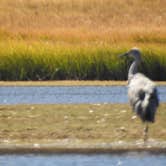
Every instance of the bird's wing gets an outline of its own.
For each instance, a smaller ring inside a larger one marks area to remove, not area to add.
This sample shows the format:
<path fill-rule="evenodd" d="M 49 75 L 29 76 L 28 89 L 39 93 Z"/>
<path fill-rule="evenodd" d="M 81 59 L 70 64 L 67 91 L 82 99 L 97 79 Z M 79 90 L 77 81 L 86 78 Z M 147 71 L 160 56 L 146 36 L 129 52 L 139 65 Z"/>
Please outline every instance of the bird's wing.
<path fill-rule="evenodd" d="M 128 87 L 128 93 L 130 104 L 134 107 L 137 102 L 139 101 L 143 101 L 146 95 L 149 95 L 149 98 L 154 99 L 152 100 L 156 103 L 157 107 L 159 105 L 159 101 L 156 87 L 154 83 L 155 82 L 153 82 L 148 78 L 142 74 L 138 73 L 139 74 L 135 74 L 133 78 L 131 79 L 129 84 Z"/>

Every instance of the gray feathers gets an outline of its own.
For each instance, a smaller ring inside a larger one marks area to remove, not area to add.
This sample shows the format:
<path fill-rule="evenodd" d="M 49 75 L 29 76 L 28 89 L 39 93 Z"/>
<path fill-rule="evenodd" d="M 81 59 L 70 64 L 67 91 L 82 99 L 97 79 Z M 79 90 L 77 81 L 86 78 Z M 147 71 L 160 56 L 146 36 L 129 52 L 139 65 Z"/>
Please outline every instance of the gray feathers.
<path fill-rule="evenodd" d="M 139 74 L 135 74 L 131 80 L 128 86 L 128 94 L 129 100 L 134 112 L 140 117 L 143 122 L 145 121 L 154 122 L 155 118 L 155 114 L 158 106 L 159 105 L 159 101 L 156 87 L 154 83 L 149 79 L 143 75 L 138 73 Z"/>

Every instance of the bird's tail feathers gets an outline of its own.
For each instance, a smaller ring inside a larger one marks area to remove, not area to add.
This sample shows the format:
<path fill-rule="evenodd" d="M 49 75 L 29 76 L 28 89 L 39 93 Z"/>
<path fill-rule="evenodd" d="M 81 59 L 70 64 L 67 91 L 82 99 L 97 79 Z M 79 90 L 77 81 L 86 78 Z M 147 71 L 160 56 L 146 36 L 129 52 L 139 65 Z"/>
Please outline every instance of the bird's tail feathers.
<path fill-rule="evenodd" d="M 154 99 L 152 95 L 146 94 L 143 102 L 142 103 L 142 110 L 141 115 L 140 115 L 142 120 L 145 121 L 152 122 L 152 124 L 155 120 L 155 115 L 158 105 L 158 101 L 157 103 L 155 97 Z"/>
<path fill-rule="evenodd" d="M 142 100 L 138 100 L 135 104 L 133 108 L 134 108 L 134 110 L 137 114 L 141 118 L 143 122 L 147 121 L 148 122 L 152 122 L 152 124 L 155 120 L 155 115 L 158 105 L 158 100 L 156 103 L 156 99 L 151 96 L 152 95 L 146 94 L 143 100 L 141 101 Z"/>

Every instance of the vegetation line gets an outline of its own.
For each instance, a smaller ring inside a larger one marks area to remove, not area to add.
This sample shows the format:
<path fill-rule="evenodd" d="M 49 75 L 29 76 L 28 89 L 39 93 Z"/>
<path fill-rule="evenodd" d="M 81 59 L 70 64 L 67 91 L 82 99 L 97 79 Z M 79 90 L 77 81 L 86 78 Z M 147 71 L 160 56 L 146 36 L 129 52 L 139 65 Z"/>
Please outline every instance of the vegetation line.
<path fill-rule="evenodd" d="M 50 44 L 46 45 L 42 43 L 31 43 L 31 45 L 27 45 L 27 43 L 23 42 L 14 43 L 10 44 L 0 42 L 0 80 L 10 81 L 33 80 L 39 80 L 37 81 L 46 80 L 126 80 L 128 68 L 131 61 L 130 60 L 122 59 L 118 58 L 118 55 L 126 51 L 128 47 L 124 47 L 120 48 L 116 47 L 112 47 L 108 44 L 106 45 L 86 46 L 82 45 L 74 47 L 72 46 L 67 46 L 57 45 L 53 46 Z M 162 81 L 166 80 L 166 64 L 165 47 L 150 47 L 142 47 L 143 57 L 142 55 L 143 62 L 140 67 L 140 71 L 144 73 L 152 79 L 158 81 Z"/>

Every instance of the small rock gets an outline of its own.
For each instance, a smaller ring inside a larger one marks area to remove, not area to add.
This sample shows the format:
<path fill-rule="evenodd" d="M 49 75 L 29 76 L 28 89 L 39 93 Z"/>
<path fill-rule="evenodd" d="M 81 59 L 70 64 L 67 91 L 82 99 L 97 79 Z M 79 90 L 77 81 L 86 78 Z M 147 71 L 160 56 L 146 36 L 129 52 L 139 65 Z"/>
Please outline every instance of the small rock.
<path fill-rule="evenodd" d="M 65 121 L 67 118 L 68 120 L 68 116 L 64 116 Z"/>
<path fill-rule="evenodd" d="M 131 120 L 132 119 L 133 120 L 137 118 L 137 116 L 136 115 L 132 116 Z"/>
<path fill-rule="evenodd" d="M 92 105 L 98 106 L 102 105 L 99 103 L 97 103 Z"/>
<path fill-rule="evenodd" d="M 107 114 L 104 114 L 105 117 L 109 116 L 109 114 L 105 113 Z"/>
<path fill-rule="evenodd" d="M 122 110 L 121 113 L 126 113 L 127 111 L 126 110 Z"/>
<path fill-rule="evenodd" d="M 89 113 L 93 113 L 94 111 L 90 109 L 89 112 Z"/>
<path fill-rule="evenodd" d="M 120 129 L 121 131 L 126 132 L 126 130 L 124 126 L 120 127 Z"/>
<path fill-rule="evenodd" d="M 36 143 L 32 145 L 36 148 L 39 148 L 40 146 L 40 144 Z"/>
<path fill-rule="evenodd" d="M 97 120 L 96 123 L 100 123 L 100 120 Z"/>
<path fill-rule="evenodd" d="M 34 108 L 33 106 L 29 109 L 34 110 L 35 106 Z"/>
<path fill-rule="evenodd" d="M 7 140 L 3 140 L 4 143 L 9 143 L 11 141 Z"/>

